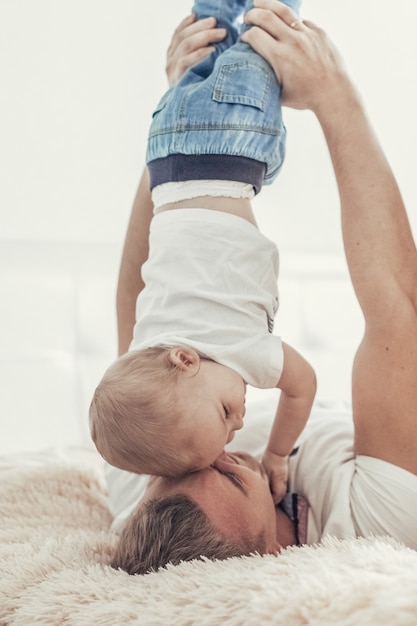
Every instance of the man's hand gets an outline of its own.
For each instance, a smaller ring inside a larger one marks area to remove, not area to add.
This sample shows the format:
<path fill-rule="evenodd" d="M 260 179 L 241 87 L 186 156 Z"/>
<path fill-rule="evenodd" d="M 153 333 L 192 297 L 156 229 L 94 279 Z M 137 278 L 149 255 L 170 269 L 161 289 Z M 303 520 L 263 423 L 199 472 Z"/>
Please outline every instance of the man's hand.
<path fill-rule="evenodd" d="M 287 489 L 288 471 L 288 456 L 283 457 L 273 453 L 273 452 L 266 450 L 262 459 L 262 463 L 269 477 L 270 487 L 271 493 L 275 504 L 279 503 L 285 494 Z"/>
<path fill-rule="evenodd" d="M 226 34 L 226 29 L 222 28 L 216 28 L 216 22 L 215 18 L 208 18 L 197 21 L 195 14 L 191 14 L 181 21 L 175 31 L 167 52 L 166 72 L 170 86 L 174 86 L 188 69 L 212 53 L 215 49 L 212 44 L 219 42 L 225 38 Z"/>
<path fill-rule="evenodd" d="M 270 63 L 282 87 L 282 100 L 284 105 L 297 109 L 309 109 L 317 114 L 322 106 L 334 106 L 345 86 L 350 84 L 341 55 L 324 31 L 311 22 L 300 20 L 290 8 L 277 0 L 255 0 L 253 9 L 245 15 L 245 22 L 254 26 L 242 35 L 242 40 L 246 42 Z"/>

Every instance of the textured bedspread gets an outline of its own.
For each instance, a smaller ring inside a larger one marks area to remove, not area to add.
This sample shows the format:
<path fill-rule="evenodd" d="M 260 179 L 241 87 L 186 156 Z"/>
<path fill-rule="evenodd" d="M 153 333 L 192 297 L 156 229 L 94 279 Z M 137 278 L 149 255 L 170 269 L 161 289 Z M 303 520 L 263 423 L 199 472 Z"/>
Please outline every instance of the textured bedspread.
<path fill-rule="evenodd" d="M 341 541 L 329 538 L 318 546 L 287 549 L 279 556 L 237 558 L 228 561 L 186 563 L 144 576 L 131 577 L 107 566 L 116 538 L 109 530 L 110 521 L 100 463 L 95 453 L 81 450 L 62 450 L 0 459 L 0 624 L 19 626 L 45 625 L 104 626 L 124 625 L 239 626 L 286 625 L 348 626 L 366 625 L 415 626 L 417 622 L 417 553 L 387 538 Z"/>

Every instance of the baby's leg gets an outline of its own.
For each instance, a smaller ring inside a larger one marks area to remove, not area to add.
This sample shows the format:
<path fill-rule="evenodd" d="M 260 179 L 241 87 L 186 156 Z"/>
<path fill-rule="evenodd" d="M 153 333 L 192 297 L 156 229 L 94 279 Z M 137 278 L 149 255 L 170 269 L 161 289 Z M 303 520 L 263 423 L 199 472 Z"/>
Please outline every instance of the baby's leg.
<path fill-rule="evenodd" d="M 147 158 L 151 179 L 151 188 L 169 183 L 197 180 L 223 180 L 248 184 L 258 194 L 263 184 L 270 184 L 280 171 L 285 155 L 286 132 L 282 119 L 280 96 L 281 90 L 272 67 L 246 43 L 237 40 L 235 44 L 222 51 L 219 43 L 216 52 L 189 70 L 169 94 L 160 103 L 154 115 L 149 135 Z M 200 0 L 194 5 L 198 15 L 214 14 L 225 25 L 235 31 L 234 21 L 242 2 L 229 3 L 218 0 Z M 288 0 L 289 4 L 298 8 L 299 0 Z"/>

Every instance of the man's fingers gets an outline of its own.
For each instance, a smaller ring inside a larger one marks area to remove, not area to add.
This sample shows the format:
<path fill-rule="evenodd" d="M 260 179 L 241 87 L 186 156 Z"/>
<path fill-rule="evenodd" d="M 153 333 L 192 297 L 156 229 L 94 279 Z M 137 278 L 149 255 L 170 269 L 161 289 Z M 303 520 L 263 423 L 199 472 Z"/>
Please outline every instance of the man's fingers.
<path fill-rule="evenodd" d="M 181 43 L 190 39 L 199 34 L 203 34 L 209 32 L 213 34 L 216 30 L 216 18 L 210 17 L 196 21 L 196 17 L 193 13 L 192 16 L 188 16 L 188 18 L 182 22 L 182 26 L 177 28 L 173 35 L 169 49 L 176 49 Z"/>
<path fill-rule="evenodd" d="M 182 57 L 189 55 L 194 52 L 220 41 L 226 36 L 226 29 L 216 27 L 216 20 L 213 18 L 208 18 L 195 22 L 190 20 L 190 15 L 188 18 L 182 22 L 182 28 L 178 27 L 174 35 L 167 52 L 167 58 L 168 64 L 172 64 Z M 196 17 L 192 16 L 193 20 Z"/>
<path fill-rule="evenodd" d="M 303 22 L 297 14 L 289 7 L 285 4 L 277 0 L 254 0 L 254 8 L 249 13 L 258 9 L 262 11 L 268 11 L 273 16 L 281 21 L 286 26 L 293 29 L 302 29 Z"/>
<path fill-rule="evenodd" d="M 174 31 L 168 49 L 169 52 L 173 48 L 175 48 L 181 40 L 183 32 L 190 26 L 195 22 L 196 18 L 195 14 L 190 14 L 183 19 Z"/>
<path fill-rule="evenodd" d="M 268 61 L 273 68 L 276 74 L 278 82 L 282 83 L 279 66 L 276 61 L 279 56 L 280 42 L 274 39 L 274 47 L 271 46 L 271 35 L 262 28 L 254 26 L 254 27 L 244 33 L 241 38 L 241 40 L 249 44 L 254 50 Z"/>
<path fill-rule="evenodd" d="M 225 38 L 226 34 L 226 29 L 222 28 L 217 28 L 207 28 L 201 31 L 191 33 L 179 43 L 177 54 L 189 54 L 202 48 L 204 48 L 211 44 L 216 43 Z"/>
<path fill-rule="evenodd" d="M 270 11 L 277 16 L 289 26 L 297 20 L 301 21 L 299 17 L 289 6 L 278 0 L 254 0 L 254 8 L 259 8 Z"/>
<path fill-rule="evenodd" d="M 184 19 L 177 28 L 175 32 L 167 52 L 167 56 L 166 71 L 170 85 L 175 84 L 188 69 L 203 59 L 214 51 L 213 45 L 226 37 L 226 32 L 225 28 L 217 28 L 215 18 L 207 18 L 197 21 L 194 14 Z"/>
<path fill-rule="evenodd" d="M 195 65 L 213 52 L 216 49 L 212 46 L 207 46 L 203 48 L 200 48 L 189 54 L 178 59 L 176 66 L 176 70 L 177 80 L 191 67 Z"/>
<path fill-rule="evenodd" d="M 294 42 L 294 38 L 298 37 L 302 34 L 308 34 L 308 31 L 315 31 L 318 33 L 325 32 L 313 22 L 309 20 L 302 20 L 287 6 L 277 0 L 254 0 L 254 7 L 245 14 L 244 21 L 249 25 L 258 26 L 271 35 L 274 39 L 283 41 Z"/>
<path fill-rule="evenodd" d="M 318 25 L 313 22 L 309 20 L 303 20 L 303 24 L 305 28 L 318 32 L 324 32 Z"/>
<path fill-rule="evenodd" d="M 174 31 L 173 36 L 173 38 L 181 32 L 190 25 L 196 21 L 196 16 L 194 13 L 190 13 L 192 14 L 187 15 L 180 23 Z"/>

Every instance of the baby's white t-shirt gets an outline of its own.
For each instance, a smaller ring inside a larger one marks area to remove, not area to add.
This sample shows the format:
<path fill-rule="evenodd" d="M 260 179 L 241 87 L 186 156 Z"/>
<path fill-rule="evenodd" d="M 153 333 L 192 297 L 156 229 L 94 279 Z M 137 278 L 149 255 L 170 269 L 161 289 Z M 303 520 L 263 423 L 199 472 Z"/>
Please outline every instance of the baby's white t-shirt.
<path fill-rule="evenodd" d="M 246 382 L 255 387 L 266 388 L 276 387 L 281 375 L 283 364 L 283 352 L 280 338 L 272 333 L 275 315 L 278 308 L 278 268 L 279 260 L 277 247 L 252 224 L 243 218 L 221 211 L 188 208 L 167 210 L 155 215 L 151 223 L 149 241 L 150 249 L 148 259 L 141 269 L 145 287 L 137 299 L 134 337 L 129 350 L 159 345 L 188 345 L 209 358 L 238 372 Z"/>

